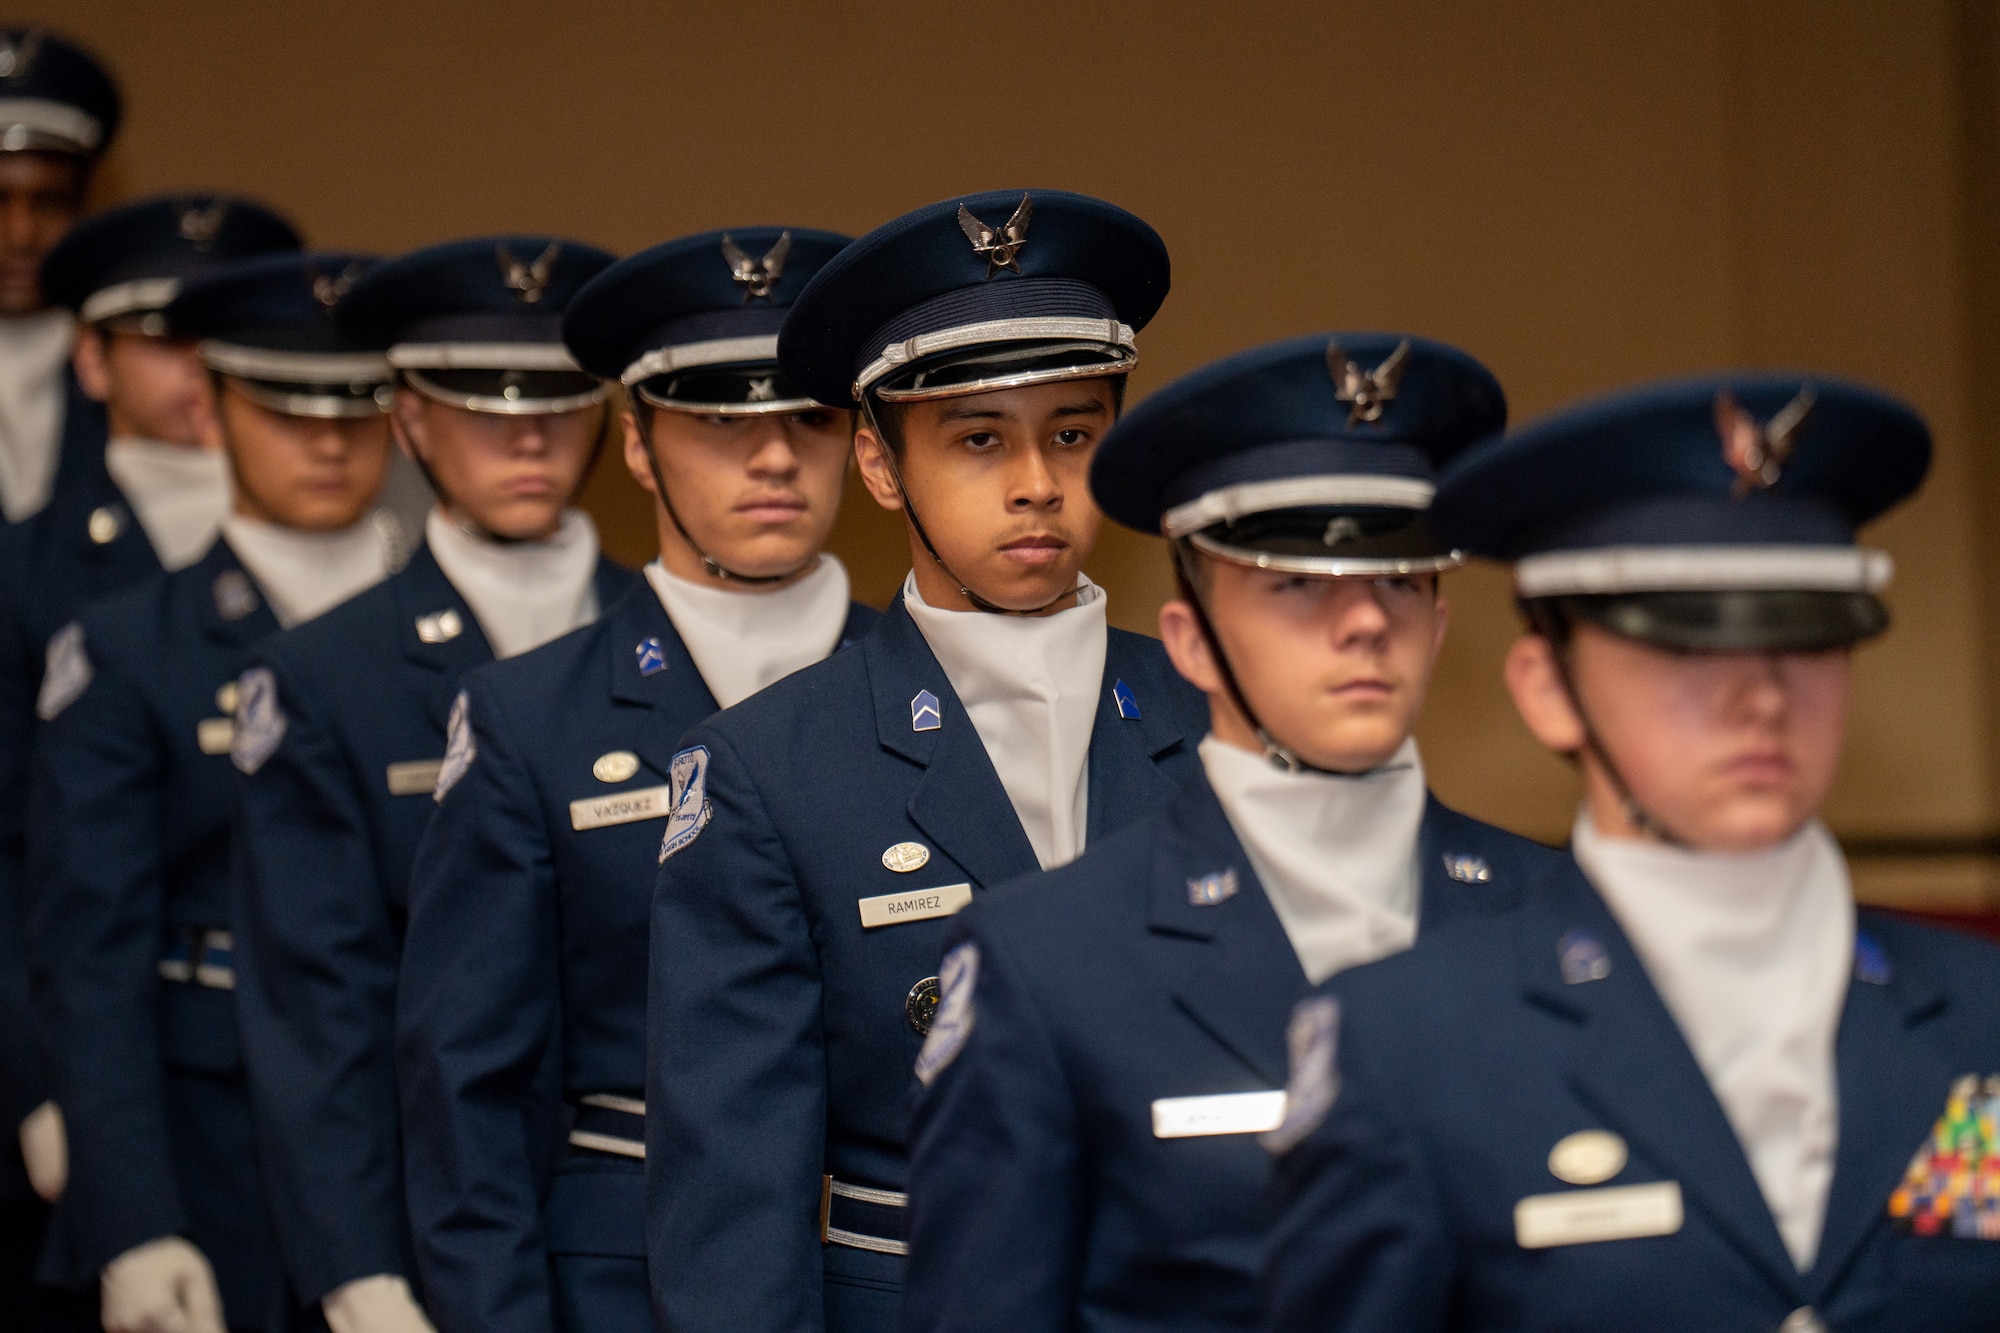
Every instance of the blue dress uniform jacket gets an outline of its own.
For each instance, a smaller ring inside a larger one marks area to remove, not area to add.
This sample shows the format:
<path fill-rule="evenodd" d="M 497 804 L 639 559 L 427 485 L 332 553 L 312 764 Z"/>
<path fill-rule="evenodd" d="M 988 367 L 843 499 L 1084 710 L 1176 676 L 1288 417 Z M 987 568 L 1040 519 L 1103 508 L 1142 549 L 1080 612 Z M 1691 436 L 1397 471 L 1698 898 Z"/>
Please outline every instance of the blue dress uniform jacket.
<path fill-rule="evenodd" d="M 190 1238 L 212 1262 L 232 1327 L 278 1329 L 287 1326 L 290 1304 L 270 1236 L 235 1021 L 229 937 L 230 725 L 216 697 L 243 669 L 251 646 L 278 625 L 226 543 L 219 541 L 199 563 L 93 605 L 79 618 L 93 673 L 85 690 L 41 728 L 31 807 L 32 961 L 37 1013 L 69 1135 L 70 1179 L 57 1211 L 51 1277 L 70 1285 L 92 1284 L 103 1265 L 135 1245 L 170 1233 Z"/>
<path fill-rule="evenodd" d="M 1282 1211 L 1269 1258 L 1266 1328 L 1287 1331 L 1565 1330 L 1708 1331 L 1911 1330 L 1954 1333 L 2000 1329 L 2000 1241 L 1900 1234 L 1890 1223 L 1889 1198 L 1942 1113 L 1958 1076 L 2000 1072 L 2000 954 L 1983 942 L 1864 911 L 1858 919 L 1857 963 L 1836 1037 L 1838 1141 L 1824 1230 L 1813 1268 L 1796 1270 L 1727 1118 L 1668 1011 L 1600 897 L 1572 867 L 1511 917 L 1512 930 L 1447 931 L 1425 948 L 1330 978 L 1324 991 L 1339 1003 L 1332 1108 L 1276 1169 Z M 1624 1139 L 1630 1159 L 1604 1187 L 1678 1182 L 1685 1218 L 1673 1233 L 1526 1249 L 1517 1243 L 1515 1209 L 1520 1200 L 1574 1189 L 1551 1174 L 1552 1147 L 1579 1130 L 1608 1130 Z"/>
<path fill-rule="evenodd" d="M 476 617 L 424 546 L 399 573 L 320 617 L 264 643 L 251 660 L 271 670 L 287 724 L 281 742 L 257 770 L 237 781 L 237 999 L 262 1151 L 286 1267 L 302 1295 L 313 1302 L 347 1281 L 384 1272 L 413 1277 L 403 1186 L 394 1061 L 395 1000 L 412 867 L 421 835 L 437 807 L 431 797 L 451 707 L 465 672 L 493 658 Z M 632 573 L 603 560 L 595 577 L 600 605 L 609 606 L 635 581 Z"/>
<path fill-rule="evenodd" d="M 863 928 L 858 899 L 968 883 L 973 894 L 1040 868 L 985 748 L 932 652 L 899 599 L 855 649 L 801 672 L 691 731 L 683 745 L 706 748 L 707 827 L 664 861 L 654 898 L 647 1078 L 647 1224 L 656 1317 L 665 1327 L 754 1331 L 893 1330 L 904 1263 L 896 1254 L 821 1242 L 826 1227 L 900 1244 L 912 1066 L 922 1041 L 909 1017 L 912 988 L 935 975 L 949 921 L 934 919 Z M 1088 839 L 1095 841 L 1158 810 L 1198 767 L 1195 746 L 1207 729 L 1206 701 L 1174 673 L 1156 641 L 1112 630 L 1088 758 Z M 887 869 L 884 850 L 907 841 L 928 849 L 928 860 L 911 874 Z M 1113 684 L 1127 685 L 1139 716 L 1121 716 Z M 920 691 L 935 697 L 937 717 L 916 716 Z"/>
<path fill-rule="evenodd" d="M 649 1330 L 639 1106 L 644 1096 L 648 926 L 665 803 L 658 800 L 682 734 L 717 710 L 715 701 L 651 587 L 640 585 L 596 625 L 467 677 L 465 695 L 476 757 L 443 798 L 421 848 L 412 887 L 398 1031 L 413 1223 L 432 1317 L 443 1330 Z M 545 1187 L 523 1125 L 558 1119 L 564 1106 L 575 1109 L 574 1133 Z M 878 613 L 859 605 L 851 609 L 841 645 L 863 633 Z M 537 1078 L 552 1049 L 560 1052 L 560 1086 Z"/>
<path fill-rule="evenodd" d="M 1287 1019 L 1310 988 L 1289 940 L 1206 779 L 1185 786 L 1163 813 L 1092 848 L 1073 864 L 989 894 L 956 919 L 949 947 L 973 940 L 979 952 L 970 1037 L 916 1099 L 911 1177 L 911 1261 L 903 1327 L 924 1330 L 1254 1329 L 1266 1229 L 1270 1158 L 1251 1132 L 1156 1138 L 1154 1100 L 1276 1090 L 1285 1084 Z M 1491 916 L 1519 904 L 1524 886 L 1562 862 L 1562 854 L 1449 810 L 1432 798 L 1419 833 L 1419 931 L 1424 937 L 1453 920 Z"/>

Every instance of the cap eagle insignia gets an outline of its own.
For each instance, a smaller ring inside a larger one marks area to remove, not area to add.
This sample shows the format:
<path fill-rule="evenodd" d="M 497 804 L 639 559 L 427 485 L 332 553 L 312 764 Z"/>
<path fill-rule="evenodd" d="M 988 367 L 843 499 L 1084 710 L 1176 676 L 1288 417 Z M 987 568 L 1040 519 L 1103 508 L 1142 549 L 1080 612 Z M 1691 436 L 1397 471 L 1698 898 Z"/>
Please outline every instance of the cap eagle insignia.
<path fill-rule="evenodd" d="M 190 242 L 197 251 L 207 251 L 213 246 L 229 210 L 228 201 L 214 198 L 205 204 L 191 204 L 180 211 L 178 218 L 178 231 L 183 240 Z"/>
<path fill-rule="evenodd" d="M 31 71 L 41 51 L 44 38 L 43 31 L 30 29 L 17 40 L 0 44 L 0 78 L 11 79 L 26 77 Z"/>
<path fill-rule="evenodd" d="M 496 246 L 496 260 L 500 270 L 504 287 L 523 304 L 536 304 L 543 298 L 554 264 L 562 249 L 561 241 L 550 241 L 538 257 L 526 264 L 519 261 L 504 242 Z"/>
<path fill-rule="evenodd" d="M 360 263 L 350 263 L 335 277 L 310 269 L 308 273 L 312 295 L 326 311 L 331 312 L 338 302 L 354 285 L 364 271 Z"/>
<path fill-rule="evenodd" d="M 1715 422 L 1725 461 L 1736 474 L 1731 498 L 1741 499 L 1751 491 L 1774 487 L 1796 450 L 1799 431 L 1812 409 L 1817 396 L 1810 385 L 1802 387 L 1798 394 L 1766 424 L 1760 424 L 1727 389 L 1717 394 L 1714 405 Z"/>
<path fill-rule="evenodd" d="M 988 260 L 988 279 L 1001 269 L 1009 269 L 1019 275 L 1018 254 L 1026 244 L 1028 228 L 1032 213 L 1031 199 L 1026 193 L 1007 223 L 997 230 L 980 221 L 961 203 L 957 216 L 959 226 L 972 245 L 974 252 Z"/>
<path fill-rule="evenodd" d="M 1336 388 L 1336 400 L 1350 405 L 1349 426 L 1379 422 L 1388 404 L 1396 399 L 1400 380 L 1406 368 L 1412 345 L 1406 337 L 1374 370 L 1363 370 L 1357 363 L 1348 359 L 1336 341 L 1329 341 L 1327 359 L 1330 373 Z"/>
<path fill-rule="evenodd" d="M 769 300 L 782 275 L 793 242 L 789 231 L 784 231 L 769 251 L 760 259 L 754 259 L 725 234 L 721 243 L 723 254 L 730 268 L 732 281 L 743 289 L 745 304 L 755 299 Z"/>

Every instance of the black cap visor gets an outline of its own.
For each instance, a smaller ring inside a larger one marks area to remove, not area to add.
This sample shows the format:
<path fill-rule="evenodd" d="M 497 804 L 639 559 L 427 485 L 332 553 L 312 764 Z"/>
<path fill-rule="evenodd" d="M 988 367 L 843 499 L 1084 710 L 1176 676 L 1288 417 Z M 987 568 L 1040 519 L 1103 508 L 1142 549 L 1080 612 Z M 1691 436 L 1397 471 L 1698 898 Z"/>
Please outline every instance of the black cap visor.
<path fill-rule="evenodd" d="M 465 368 L 433 369 L 404 369 L 404 380 L 424 396 L 447 405 L 478 412 L 509 415 L 548 414 L 572 411 L 599 403 L 610 393 L 610 386 L 581 371 Z"/>
<path fill-rule="evenodd" d="M 696 367 L 668 374 L 652 376 L 633 385 L 635 394 L 646 402 L 658 408 L 710 415 L 750 415 L 820 410 L 823 406 L 801 391 L 772 362 L 752 365 Z"/>
<path fill-rule="evenodd" d="M 1876 595 L 1856 591 L 1740 589 L 1723 591 L 1660 591 L 1602 595 L 1572 595 L 1537 599 L 1569 623 L 1583 621 L 1628 639 L 1676 652 L 1819 652 L 1851 646 L 1881 634 L 1889 626 L 1889 611 Z"/>
<path fill-rule="evenodd" d="M 1383 577 L 1448 570 L 1462 564 L 1462 557 L 1439 541 L 1422 512 L 1406 508 L 1313 506 L 1257 513 L 1202 529 L 1187 538 L 1195 549 L 1230 562 L 1267 569 L 1336 577 Z"/>

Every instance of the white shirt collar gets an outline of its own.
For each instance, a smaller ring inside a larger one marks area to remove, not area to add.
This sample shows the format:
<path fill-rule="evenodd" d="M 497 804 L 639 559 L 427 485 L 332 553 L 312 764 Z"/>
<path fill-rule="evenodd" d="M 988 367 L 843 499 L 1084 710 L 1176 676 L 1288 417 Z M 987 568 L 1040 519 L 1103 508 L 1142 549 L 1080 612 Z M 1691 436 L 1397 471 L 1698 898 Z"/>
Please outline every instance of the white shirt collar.
<path fill-rule="evenodd" d="M 377 510 L 349 528 L 328 532 L 311 532 L 271 524 L 232 512 L 221 521 L 221 534 L 256 583 L 282 627 L 289 628 L 326 612 L 388 576 L 400 538 L 400 525 L 387 511 Z"/>
<path fill-rule="evenodd" d="M 669 572 L 657 558 L 645 566 L 644 574 L 719 706 L 729 708 L 785 676 L 826 656 L 838 646 L 851 606 L 848 574 L 837 557 L 823 553 L 813 571 L 791 584 L 773 591 L 726 589 L 693 583 Z"/>
<path fill-rule="evenodd" d="M 1603 836 L 1581 812 L 1572 833 L 1575 858 L 1614 914 L 1686 1040 L 1736 1133 L 1789 1252 L 1802 1272 L 1811 1267 L 1820 1240 L 1839 1133 L 1834 1043 L 1854 964 L 1854 910 L 1845 859 L 1823 824 L 1814 819 L 1784 844 L 1760 853 L 1721 854 Z"/>
<path fill-rule="evenodd" d="M 1108 638 L 1105 591 L 1080 574 L 1077 604 L 1060 612 L 1034 617 L 940 610 L 924 603 L 912 572 L 903 586 L 904 604 L 941 665 L 988 754 L 1042 868 L 1049 869 L 1074 859 L 1084 849 L 1088 811 L 1088 756 L 1106 660 Z"/>
<path fill-rule="evenodd" d="M 130 505 L 163 566 L 169 570 L 181 569 L 197 561 L 209 549 L 232 502 L 232 484 L 227 456 L 222 450 L 191 447 L 138 438 L 113 438 L 106 444 L 106 468 Z"/>
<path fill-rule="evenodd" d="M 557 531 L 546 540 L 504 543 L 473 535 L 435 506 L 426 517 L 425 534 L 430 550 L 449 582 L 468 604 L 498 659 L 516 656 L 594 621 L 599 611 L 595 582 L 600 549 L 594 523 L 581 510 L 566 510 Z"/>
<path fill-rule="evenodd" d="M 64 368 L 74 343 L 75 323 L 68 311 L 57 309 L 26 316 L 0 318 L 0 512 L 8 522 L 19 522 L 44 507 L 49 499 L 58 465 L 64 406 Z"/>
<path fill-rule="evenodd" d="M 1409 739 L 1379 767 L 1354 776 L 1282 771 L 1261 755 L 1208 736 L 1198 747 L 1204 770 L 1308 977 L 1315 984 L 1346 968 L 1407 949 L 1415 940 L 1420 884 L 1417 861 L 1417 843 L 1428 797 L 1423 768 L 1414 739 Z"/>

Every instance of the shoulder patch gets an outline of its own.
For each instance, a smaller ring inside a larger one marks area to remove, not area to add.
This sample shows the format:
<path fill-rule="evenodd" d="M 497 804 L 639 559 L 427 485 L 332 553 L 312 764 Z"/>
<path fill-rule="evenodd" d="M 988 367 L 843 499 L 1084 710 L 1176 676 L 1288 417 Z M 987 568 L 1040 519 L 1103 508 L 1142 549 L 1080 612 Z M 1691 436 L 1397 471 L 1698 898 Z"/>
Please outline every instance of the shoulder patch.
<path fill-rule="evenodd" d="M 693 842 L 708 824 L 713 811 L 706 795 L 706 771 L 710 751 L 704 746 L 695 746 L 677 753 L 669 763 L 670 796 L 668 818 L 658 857 L 660 864 Z"/>
<path fill-rule="evenodd" d="M 433 800 L 440 803 L 470 768 L 476 756 L 476 745 L 470 725 L 468 693 L 462 689 L 456 694 L 447 721 L 447 743 L 433 792 Z"/>
<path fill-rule="evenodd" d="M 229 753 L 234 766 L 245 775 L 255 775 L 280 745 L 287 727 L 287 720 L 279 700 L 274 674 L 267 667 L 254 667 L 244 672 L 237 683 L 237 702 L 234 731 Z"/>
<path fill-rule="evenodd" d="M 979 952 L 976 942 L 968 941 L 957 946 L 946 955 L 939 972 L 940 999 L 927 1036 L 916 1060 L 915 1074 L 926 1087 L 955 1060 L 971 1034 L 974 1024 L 973 996 L 979 965 Z"/>
<path fill-rule="evenodd" d="M 1313 996 L 1301 1002 L 1295 1009 L 1287 1030 L 1289 1070 L 1284 1117 L 1278 1127 L 1260 1136 L 1260 1144 L 1274 1156 L 1283 1156 L 1315 1131 L 1335 1102 L 1340 1082 L 1336 1064 L 1340 1010 L 1338 1001 L 1329 996 Z"/>
<path fill-rule="evenodd" d="M 47 643 L 45 672 L 36 703 L 36 715 L 43 721 L 51 721 L 85 692 L 93 678 L 94 672 L 87 653 L 84 631 L 80 623 L 72 621 L 57 631 Z"/>

